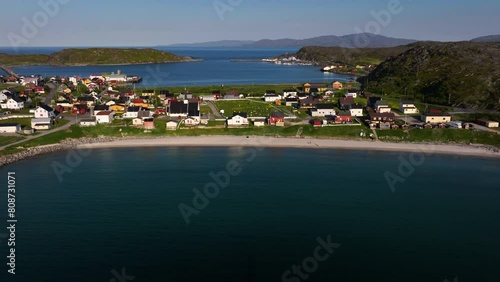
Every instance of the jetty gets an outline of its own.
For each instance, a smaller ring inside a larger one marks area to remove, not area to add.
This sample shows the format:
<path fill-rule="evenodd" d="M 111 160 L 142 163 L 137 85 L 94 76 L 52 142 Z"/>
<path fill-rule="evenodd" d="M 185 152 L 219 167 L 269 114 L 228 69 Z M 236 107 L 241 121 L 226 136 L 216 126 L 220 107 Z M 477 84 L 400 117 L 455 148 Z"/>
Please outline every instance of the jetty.
<path fill-rule="evenodd" d="M 8 67 L 3 65 L 0 65 L 0 69 L 7 73 L 10 76 L 12 76 L 16 78 L 17 79 L 21 78 L 19 77 L 21 76 Z"/>

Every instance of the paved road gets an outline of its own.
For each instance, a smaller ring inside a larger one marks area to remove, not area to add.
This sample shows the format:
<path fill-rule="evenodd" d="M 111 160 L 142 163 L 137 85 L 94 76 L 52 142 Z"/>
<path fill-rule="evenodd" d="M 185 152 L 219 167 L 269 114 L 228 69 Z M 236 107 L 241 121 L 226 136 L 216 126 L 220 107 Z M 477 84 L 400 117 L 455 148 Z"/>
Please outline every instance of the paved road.
<path fill-rule="evenodd" d="M 71 118 L 73 119 L 70 119 L 70 122 L 60 127 L 55 128 L 50 130 L 44 131 L 40 131 L 40 133 L 36 135 L 31 135 L 24 139 L 20 141 L 9 144 L 5 146 L 0 147 L 0 150 L 4 150 L 6 147 L 14 145 L 18 145 L 31 140 L 59 131 L 68 129 L 68 128 L 76 123 L 76 122 L 75 118 Z"/>
<path fill-rule="evenodd" d="M 49 84 L 45 84 L 50 88 L 50 91 L 47 96 L 45 100 L 45 104 L 49 106 L 51 101 L 54 97 L 58 87 L 55 84 L 51 83 L 47 83 Z"/>
<path fill-rule="evenodd" d="M 217 108 L 212 101 L 206 101 L 207 104 L 210 108 L 212 112 L 215 117 L 215 119 L 225 119 L 225 117 L 223 117 L 217 109 Z"/>

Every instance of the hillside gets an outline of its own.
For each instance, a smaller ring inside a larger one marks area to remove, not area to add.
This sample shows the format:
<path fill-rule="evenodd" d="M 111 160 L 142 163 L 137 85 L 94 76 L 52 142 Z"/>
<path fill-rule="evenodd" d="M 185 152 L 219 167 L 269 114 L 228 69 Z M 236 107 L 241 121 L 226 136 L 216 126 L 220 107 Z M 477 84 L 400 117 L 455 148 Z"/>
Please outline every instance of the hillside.
<path fill-rule="evenodd" d="M 317 46 L 305 47 L 299 50 L 294 56 L 301 60 L 311 62 L 320 65 L 328 65 L 338 63 L 353 66 L 357 65 L 378 64 L 382 62 L 390 57 L 398 55 L 412 48 L 410 44 L 405 46 L 403 46 L 388 48 L 365 48 L 357 49 L 353 48 L 331 47 L 319 47 Z M 291 55 L 284 55 L 280 57 L 288 57 Z"/>
<path fill-rule="evenodd" d="M 406 94 L 428 103 L 464 107 L 500 110 L 500 67 L 500 43 L 487 43 L 457 42 L 455 43 L 421 43 L 413 45 L 410 49 L 397 56 L 390 58 L 381 64 L 365 78 L 360 79 L 366 83 L 365 88 L 370 91 L 381 93 L 389 93 Z"/>
<path fill-rule="evenodd" d="M 267 39 L 254 42 L 244 46 L 261 47 L 301 47 L 310 46 L 333 47 L 356 48 L 371 48 L 394 47 L 417 42 L 414 40 L 394 38 L 368 33 L 361 33 L 359 34 L 354 34 L 342 36 L 338 36 L 330 35 L 298 40 L 296 39 L 285 39 L 271 40 Z"/>
<path fill-rule="evenodd" d="M 231 40 L 223 40 L 221 41 L 202 42 L 200 43 L 184 43 L 167 45 L 167 47 L 241 47 L 247 44 L 253 43 L 254 41 Z"/>
<path fill-rule="evenodd" d="M 485 36 L 476 38 L 471 40 L 473 42 L 500 42 L 500 35 L 491 35 L 489 36 Z"/>
<path fill-rule="evenodd" d="M 20 55 L 0 54 L 0 64 L 9 66 L 30 65 L 43 65 L 64 66 L 87 65 L 108 65 L 131 64 L 156 63 L 175 62 L 192 61 L 193 59 L 189 57 L 181 57 L 174 54 L 153 49 L 138 49 L 130 48 L 126 49 L 112 48 L 90 48 L 86 49 L 66 49 L 59 52 L 48 55 L 37 54 L 33 55 Z"/>

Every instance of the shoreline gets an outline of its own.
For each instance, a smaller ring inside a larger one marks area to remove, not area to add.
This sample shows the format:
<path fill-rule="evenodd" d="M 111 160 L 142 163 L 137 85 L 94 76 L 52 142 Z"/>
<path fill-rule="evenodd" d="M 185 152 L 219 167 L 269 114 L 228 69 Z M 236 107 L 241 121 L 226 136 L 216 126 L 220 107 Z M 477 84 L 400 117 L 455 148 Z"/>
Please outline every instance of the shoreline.
<path fill-rule="evenodd" d="M 169 137 L 147 138 L 122 138 L 103 143 L 90 143 L 77 145 L 77 148 L 125 148 L 148 147 L 252 147 L 275 148 L 325 149 L 336 149 L 360 151 L 412 152 L 430 154 L 440 154 L 462 156 L 471 156 L 493 158 L 500 158 L 500 153 L 498 149 L 484 145 L 427 144 L 425 143 L 388 143 L 377 141 L 362 141 L 330 139 L 307 138 L 272 137 L 256 136 L 201 136 L 197 137 Z"/>
<path fill-rule="evenodd" d="M 0 168 L 19 161 L 45 154 L 78 149 L 109 149 L 132 148 L 173 147 L 225 147 L 229 148 L 240 147 L 269 148 L 312 149 L 316 149 L 375 152 L 416 153 L 422 153 L 427 156 L 434 154 L 440 155 L 487 158 L 500 158 L 500 151 L 497 147 L 479 144 L 464 145 L 456 144 L 412 143 L 388 143 L 377 141 L 343 140 L 339 139 L 304 138 L 254 136 L 222 136 L 156 137 L 147 138 L 143 137 L 107 137 L 72 139 L 67 139 L 55 144 L 44 145 L 27 149 L 21 152 L 8 155 L 0 156 Z"/>

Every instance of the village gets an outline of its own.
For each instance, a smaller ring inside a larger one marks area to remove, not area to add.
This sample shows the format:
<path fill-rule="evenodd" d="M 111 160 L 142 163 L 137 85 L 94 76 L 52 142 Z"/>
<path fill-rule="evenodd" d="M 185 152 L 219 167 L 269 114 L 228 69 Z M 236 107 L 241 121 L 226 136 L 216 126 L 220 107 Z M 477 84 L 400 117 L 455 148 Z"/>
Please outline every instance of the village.
<path fill-rule="evenodd" d="M 117 74 L 93 75 L 87 78 L 73 77 L 53 77 L 45 79 L 39 76 L 23 77 L 10 87 L 0 90 L 1 119 L 0 126 L 0 134 L 30 135 L 40 131 L 50 130 L 67 123 L 85 127 L 108 126 L 127 126 L 140 128 L 147 132 L 162 126 L 169 131 L 197 128 L 233 128 L 274 126 L 281 127 L 300 125 L 315 127 L 360 127 L 360 137 L 365 135 L 364 128 L 372 130 L 375 134 L 370 134 L 371 139 L 376 135 L 376 130 L 401 130 L 430 128 L 479 129 L 490 130 L 499 126 L 497 121 L 478 119 L 474 123 L 455 120 L 452 115 L 441 110 L 416 104 L 410 99 L 387 100 L 382 97 L 361 91 L 357 82 L 307 83 L 280 91 L 268 90 L 263 93 L 243 93 L 223 87 L 210 93 L 193 93 L 186 89 L 177 93 L 172 92 L 167 89 L 137 89 L 122 85 L 130 78 L 117 72 Z"/>

